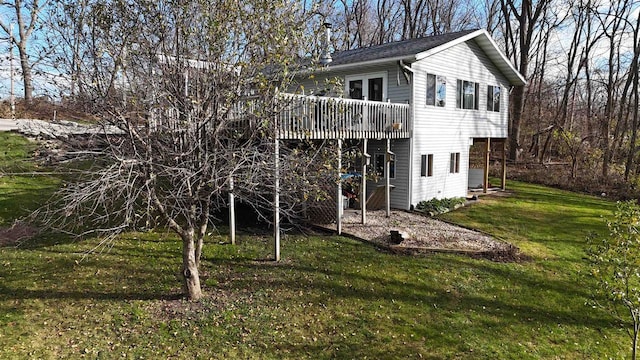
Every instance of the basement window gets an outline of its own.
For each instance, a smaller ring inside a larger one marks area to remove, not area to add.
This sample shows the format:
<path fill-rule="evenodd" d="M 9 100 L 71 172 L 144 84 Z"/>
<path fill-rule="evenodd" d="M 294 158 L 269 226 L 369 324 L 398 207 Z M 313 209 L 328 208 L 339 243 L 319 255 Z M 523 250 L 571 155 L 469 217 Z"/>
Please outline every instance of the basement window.
<path fill-rule="evenodd" d="M 429 177 L 433 176 L 433 154 L 429 154 L 427 155 L 421 155 L 421 176 L 424 177 Z"/>
<path fill-rule="evenodd" d="M 460 153 L 458 152 L 456 153 L 451 153 L 450 156 L 450 173 L 459 173 L 460 171 Z"/>

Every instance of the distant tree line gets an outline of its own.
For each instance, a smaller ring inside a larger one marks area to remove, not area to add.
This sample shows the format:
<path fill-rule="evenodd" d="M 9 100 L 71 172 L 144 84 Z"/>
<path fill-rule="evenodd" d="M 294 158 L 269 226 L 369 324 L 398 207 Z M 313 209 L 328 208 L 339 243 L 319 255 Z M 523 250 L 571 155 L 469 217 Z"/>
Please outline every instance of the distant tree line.
<path fill-rule="evenodd" d="M 567 164 L 564 175 L 570 179 L 588 176 L 604 183 L 617 179 L 623 182 L 634 182 L 640 173 L 638 165 L 638 67 L 640 44 L 638 11 L 640 4 L 635 0 L 487 0 L 472 2 L 457 0 L 307 0 L 296 10 L 308 34 L 318 33 L 323 21 L 334 24 L 333 49 L 341 50 L 474 28 L 484 28 L 494 37 L 505 54 L 528 80 L 528 85 L 510 89 L 509 157 L 513 161 L 536 163 L 561 162 Z M 133 3 L 117 0 L 6 0 L 0 5 L 7 16 L 0 18 L 0 36 L 8 39 L 9 21 L 16 24 L 12 38 L 19 52 L 21 74 L 24 78 L 25 100 L 31 100 L 33 85 L 33 70 L 53 69 L 65 75 L 60 92 L 81 103 L 89 103 L 93 97 L 117 93 L 120 70 L 130 53 L 138 50 L 126 45 L 126 40 L 131 39 L 138 15 L 127 10 Z M 119 16 L 107 16 L 106 10 L 120 6 L 124 9 Z M 301 48 L 291 51 L 303 55 L 310 50 Z M 178 2 L 185 4 L 202 2 L 193 0 Z M 255 19 L 263 23 L 269 19 Z"/>

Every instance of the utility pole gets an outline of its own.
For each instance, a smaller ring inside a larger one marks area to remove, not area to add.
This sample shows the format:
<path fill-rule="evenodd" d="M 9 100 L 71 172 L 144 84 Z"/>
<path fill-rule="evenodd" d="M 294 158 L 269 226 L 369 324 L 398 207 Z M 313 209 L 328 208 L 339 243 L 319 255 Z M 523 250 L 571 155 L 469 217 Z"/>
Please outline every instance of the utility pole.
<path fill-rule="evenodd" d="M 15 106 L 14 83 L 13 57 L 13 23 L 10 23 L 9 32 L 9 43 L 10 77 L 10 105 L 12 121 L 16 119 Z"/>

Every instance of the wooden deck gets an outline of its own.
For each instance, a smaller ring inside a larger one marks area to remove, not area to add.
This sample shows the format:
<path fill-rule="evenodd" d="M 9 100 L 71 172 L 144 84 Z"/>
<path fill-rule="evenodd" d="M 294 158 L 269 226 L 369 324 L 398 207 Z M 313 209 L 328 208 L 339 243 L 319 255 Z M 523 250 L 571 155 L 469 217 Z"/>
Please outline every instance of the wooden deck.
<path fill-rule="evenodd" d="M 361 139 L 365 138 L 384 139 L 408 138 L 410 134 L 410 105 L 339 98 L 281 94 L 282 107 L 278 115 L 279 137 L 283 139 Z"/>
<path fill-rule="evenodd" d="M 329 97 L 308 96 L 291 94 L 281 94 L 275 104 L 274 119 L 277 123 L 278 139 L 396 139 L 409 138 L 411 134 L 411 108 L 409 104 L 398 104 L 386 102 L 357 100 Z M 206 109 L 193 109 L 187 114 L 181 114 L 179 110 L 174 108 L 168 108 L 151 113 L 149 124 L 154 130 L 183 131 L 196 130 L 191 128 L 198 125 L 188 119 L 195 119 L 211 116 Z M 253 131 L 261 117 L 257 114 L 265 112 L 257 99 L 248 98 L 235 104 L 228 114 L 231 119 L 229 126 L 235 131 Z"/>
<path fill-rule="evenodd" d="M 391 139 L 410 138 L 411 109 L 409 104 L 401 104 L 328 97 L 308 96 L 282 93 L 275 103 L 274 119 L 277 123 L 279 139 Z M 245 129 L 252 130 L 261 117 L 255 114 L 265 113 L 258 99 L 247 98 L 234 104 L 229 113 L 234 131 Z M 190 129 L 190 120 L 205 115 L 206 111 L 202 111 L 198 114 L 194 112 L 182 116 L 177 109 L 169 108 L 154 113 L 148 124 L 154 129 L 165 129 L 171 131 L 181 131 Z"/>

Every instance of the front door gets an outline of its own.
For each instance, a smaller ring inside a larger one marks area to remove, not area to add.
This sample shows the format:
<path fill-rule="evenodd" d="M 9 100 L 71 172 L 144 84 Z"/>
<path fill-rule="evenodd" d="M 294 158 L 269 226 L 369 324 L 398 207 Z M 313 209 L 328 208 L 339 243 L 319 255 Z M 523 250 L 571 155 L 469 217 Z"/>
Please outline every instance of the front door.
<path fill-rule="evenodd" d="M 381 101 L 385 101 L 386 95 L 387 77 L 386 73 L 379 72 L 381 73 L 374 73 L 358 75 L 350 75 L 345 78 L 345 91 L 349 98 L 360 100 Z"/>

